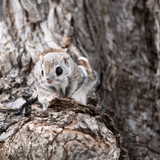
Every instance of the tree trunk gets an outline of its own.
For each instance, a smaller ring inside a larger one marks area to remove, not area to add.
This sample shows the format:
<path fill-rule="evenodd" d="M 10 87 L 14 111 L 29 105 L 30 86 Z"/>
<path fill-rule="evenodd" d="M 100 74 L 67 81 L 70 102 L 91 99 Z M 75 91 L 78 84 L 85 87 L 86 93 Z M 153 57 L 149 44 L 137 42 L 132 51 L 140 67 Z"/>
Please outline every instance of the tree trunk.
<path fill-rule="evenodd" d="M 115 160 L 119 158 L 120 152 L 124 151 L 120 144 L 120 136 L 114 126 L 113 122 L 109 116 L 100 112 L 93 107 L 89 106 L 85 106 L 71 99 L 56 99 L 53 103 L 48 110 L 44 111 L 40 108 L 38 108 L 35 104 L 32 109 L 31 115 L 27 118 L 22 118 L 20 122 L 10 127 L 10 132 L 7 136 L 5 132 L 1 136 L 1 141 L 5 139 L 5 143 L 3 143 L 3 153 L 7 154 L 10 160 L 11 159 L 17 160 L 21 159 L 25 160 L 29 159 L 40 160 L 38 159 L 45 160 L 49 159 L 58 160 L 63 160 L 67 159 L 71 160 L 78 159 L 84 160 L 89 159 L 111 159 Z M 122 156 L 125 153 L 121 153 Z"/>
<path fill-rule="evenodd" d="M 66 48 L 76 62 L 78 56 L 84 56 L 88 58 L 92 66 L 97 72 L 99 76 L 99 80 L 94 92 L 90 93 L 89 99 L 89 103 L 96 106 L 103 111 L 112 117 L 121 134 L 123 145 L 127 148 L 130 159 L 160 159 L 160 130 L 159 126 L 160 120 L 160 87 L 159 83 L 160 71 L 160 0 L 121 0 L 117 1 L 101 0 L 72 0 L 68 1 L 62 0 L 11 0 L 0 0 L 0 53 L 1 57 L 0 62 L 0 98 L 1 102 L 0 107 L 0 141 L 3 154 L 7 153 L 9 159 L 52 159 L 57 154 L 58 159 L 94 159 L 99 156 L 103 159 L 118 159 L 120 150 L 122 160 L 128 157 L 124 155 L 124 151 L 117 137 L 118 133 L 113 124 L 108 125 L 108 119 L 94 108 L 88 106 L 84 109 L 82 105 L 67 99 L 55 102 L 54 106 L 58 105 L 57 109 L 53 107 L 44 112 L 34 104 L 30 108 L 31 102 L 27 99 L 33 94 L 34 84 L 33 71 L 35 62 L 37 61 L 40 53 L 49 48 Z M 68 110 L 64 107 L 67 102 Z M 98 130 L 93 127 L 99 126 Z M 112 140 L 107 139 L 108 135 Z M 41 137 L 41 142 L 37 137 Z"/>

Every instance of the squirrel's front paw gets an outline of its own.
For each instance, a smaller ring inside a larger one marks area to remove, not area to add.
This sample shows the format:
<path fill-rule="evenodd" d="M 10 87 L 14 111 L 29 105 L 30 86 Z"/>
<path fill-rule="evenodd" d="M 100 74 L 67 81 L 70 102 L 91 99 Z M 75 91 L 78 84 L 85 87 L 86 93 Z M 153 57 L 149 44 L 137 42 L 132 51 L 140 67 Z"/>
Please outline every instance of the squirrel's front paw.
<path fill-rule="evenodd" d="M 87 58 L 83 57 L 79 57 L 78 60 L 82 63 L 84 67 L 88 67 L 87 66 L 89 63 Z"/>
<path fill-rule="evenodd" d="M 87 73 L 89 78 L 92 79 L 94 79 L 94 74 L 92 69 L 87 58 L 83 57 L 79 57 L 78 60 L 81 62 L 85 69 Z"/>
<path fill-rule="evenodd" d="M 52 96 L 48 97 L 48 101 L 50 105 L 55 99 L 56 99 L 60 98 L 60 94 L 58 93 L 54 93 Z"/>

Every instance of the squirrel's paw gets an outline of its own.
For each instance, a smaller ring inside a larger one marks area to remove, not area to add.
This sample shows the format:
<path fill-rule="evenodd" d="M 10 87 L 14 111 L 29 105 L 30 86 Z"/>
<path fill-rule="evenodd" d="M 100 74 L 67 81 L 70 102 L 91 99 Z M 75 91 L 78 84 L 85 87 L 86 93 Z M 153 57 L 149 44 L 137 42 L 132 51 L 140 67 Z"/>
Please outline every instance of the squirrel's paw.
<path fill-rule="evenodd" d="M 78 60 L 81 62 L 85 69 L 87 73 L 89 78 L 94 79 L 94 74 L 92 69 L 87 58 L 83 57 L 79 57 Z"/>

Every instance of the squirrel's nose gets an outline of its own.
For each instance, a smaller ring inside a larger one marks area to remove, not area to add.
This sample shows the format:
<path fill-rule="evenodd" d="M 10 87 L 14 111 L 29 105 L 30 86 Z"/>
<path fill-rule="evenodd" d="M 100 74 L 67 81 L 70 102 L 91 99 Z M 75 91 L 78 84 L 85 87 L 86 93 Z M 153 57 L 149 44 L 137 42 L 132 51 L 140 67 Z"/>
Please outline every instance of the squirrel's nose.
<path fill-rule="evenodd" d="M 52 83 L 52 80 L 48 78 L 47 79 L 47 83 L 50 84 Z"/>

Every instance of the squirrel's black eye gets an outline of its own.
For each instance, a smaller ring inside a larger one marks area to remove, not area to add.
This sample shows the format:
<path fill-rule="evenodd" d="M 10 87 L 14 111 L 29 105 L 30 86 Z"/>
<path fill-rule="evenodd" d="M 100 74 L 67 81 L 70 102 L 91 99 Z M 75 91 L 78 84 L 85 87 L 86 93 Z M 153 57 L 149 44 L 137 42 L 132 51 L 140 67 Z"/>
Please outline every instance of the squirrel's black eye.
<path fill-rule="evenodd" d="M 61 67 L 57 67 L 56 70 L 57 77 L 58 76 L 60 76 L 63 72 L 62 68 Z"/>
<path fill-rule="evenodd" d="M 41 72 L 42 75 L 44 75 L 43 69 Z"/>

